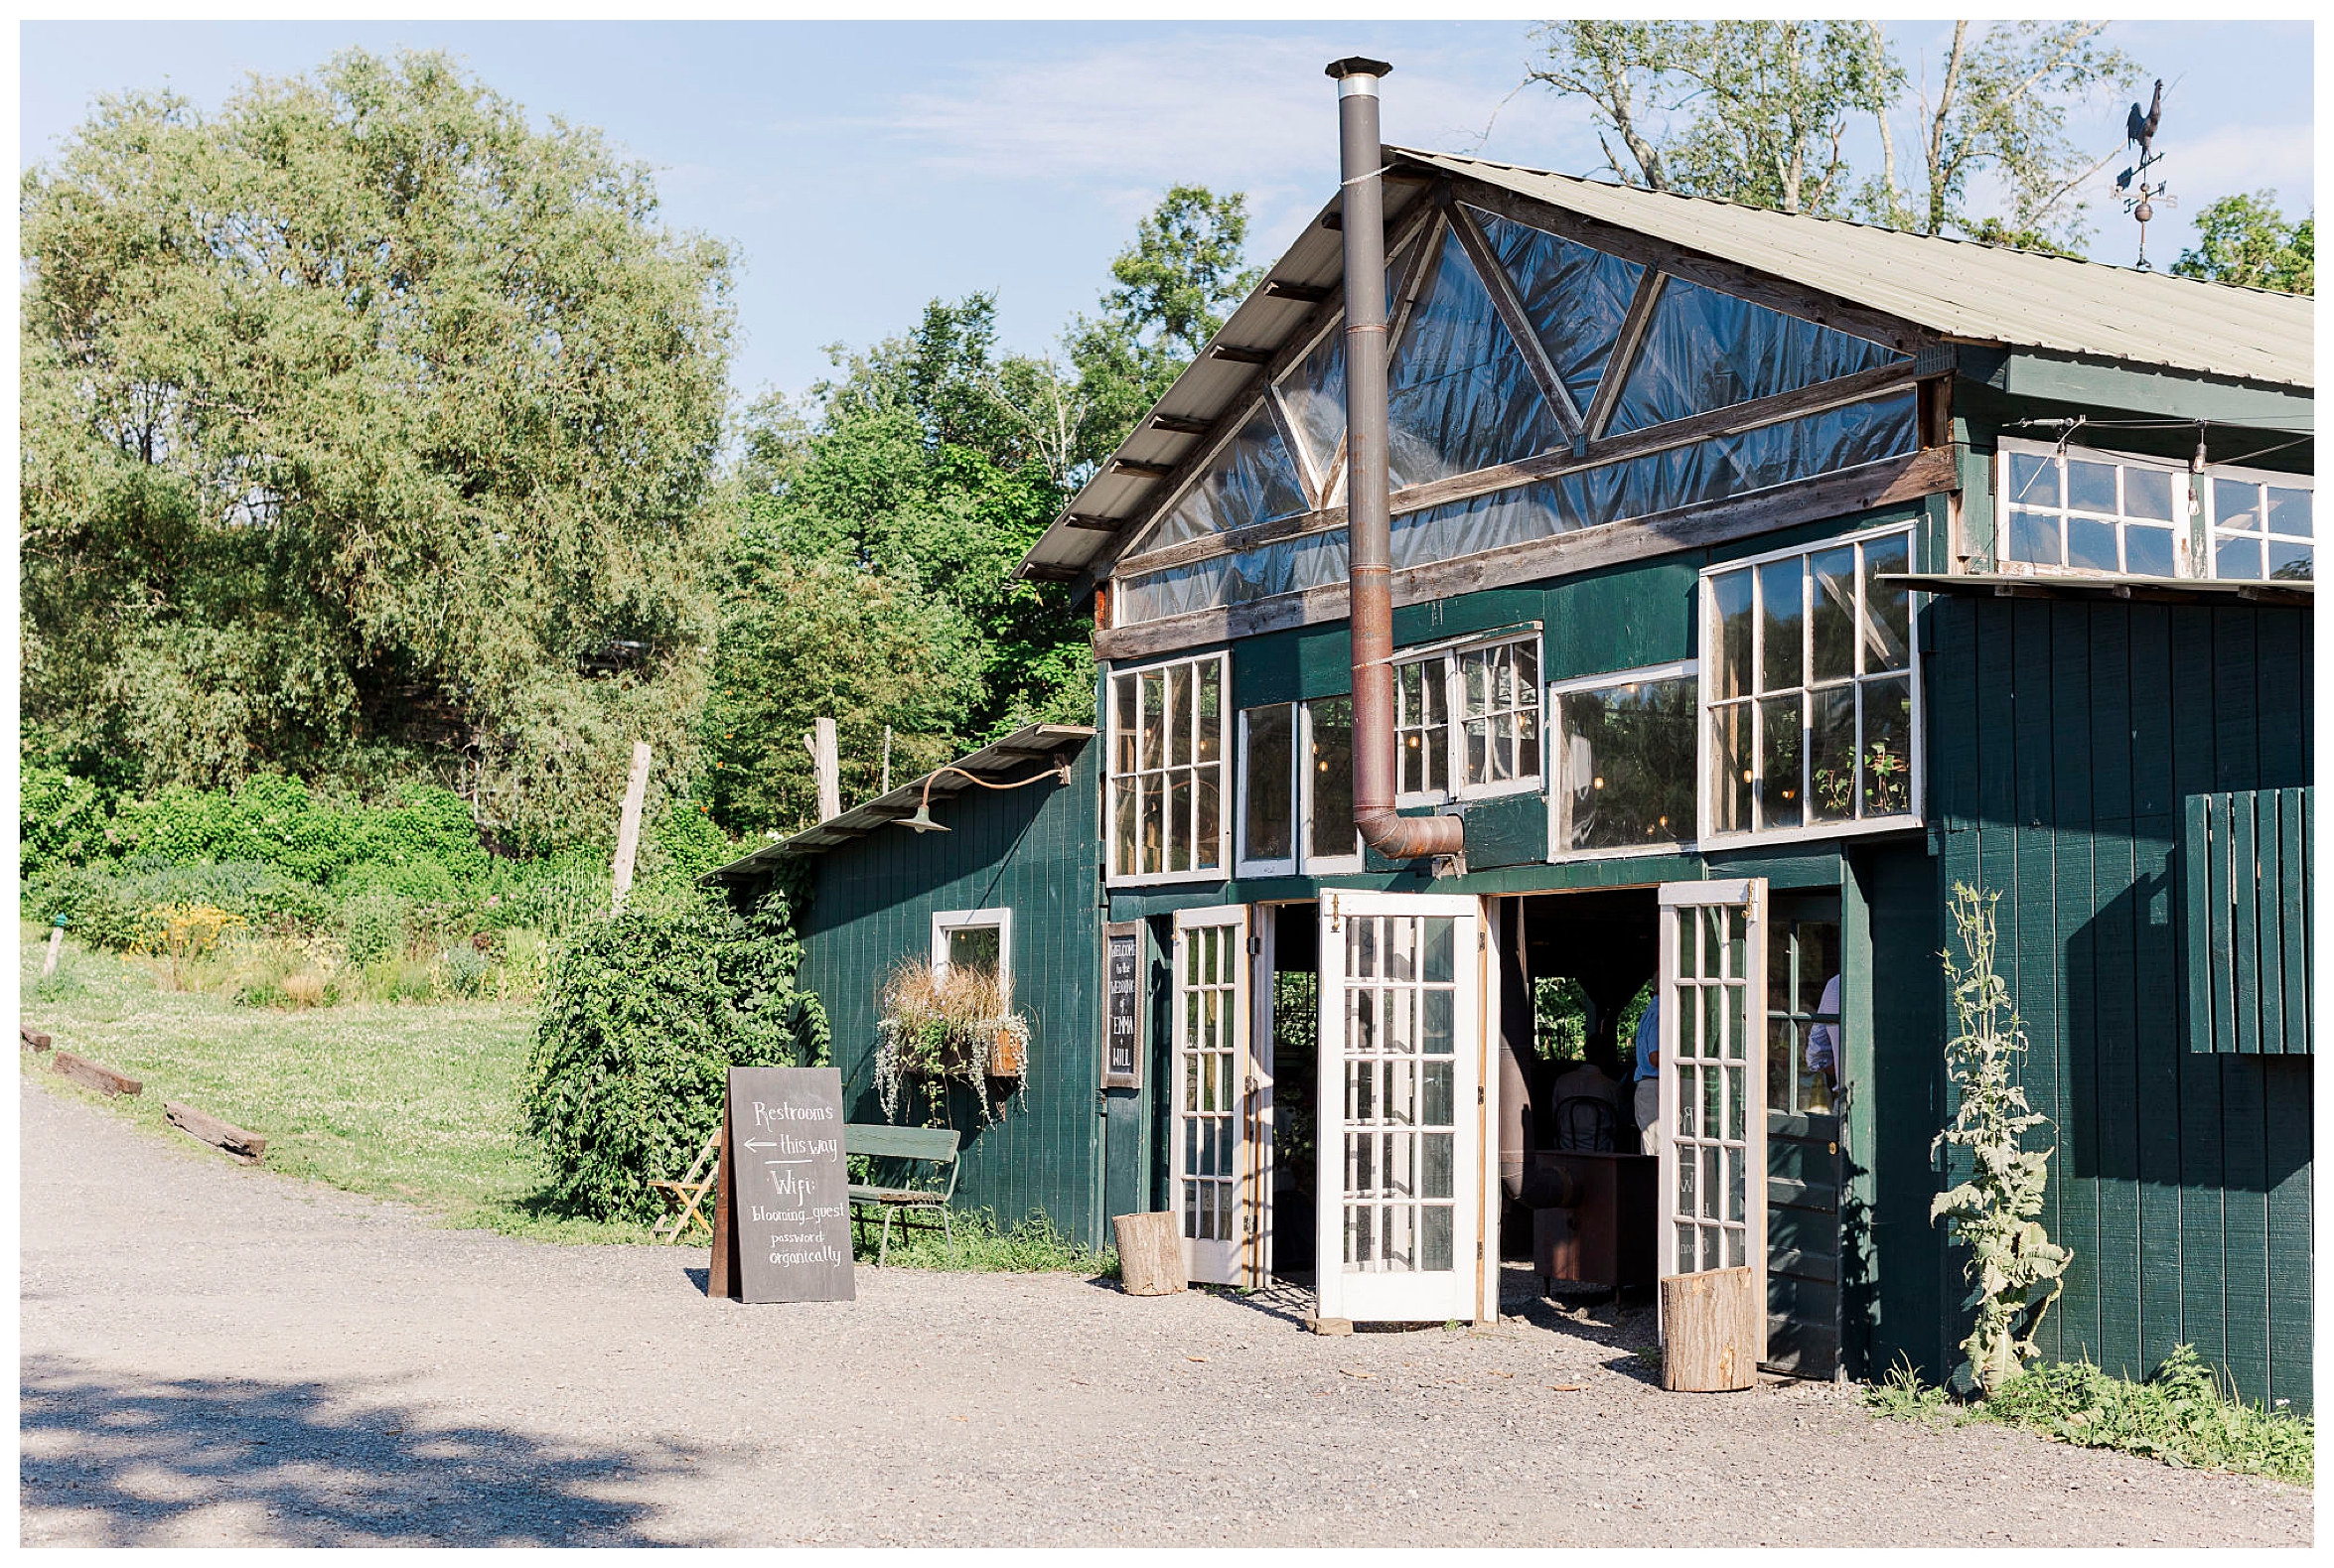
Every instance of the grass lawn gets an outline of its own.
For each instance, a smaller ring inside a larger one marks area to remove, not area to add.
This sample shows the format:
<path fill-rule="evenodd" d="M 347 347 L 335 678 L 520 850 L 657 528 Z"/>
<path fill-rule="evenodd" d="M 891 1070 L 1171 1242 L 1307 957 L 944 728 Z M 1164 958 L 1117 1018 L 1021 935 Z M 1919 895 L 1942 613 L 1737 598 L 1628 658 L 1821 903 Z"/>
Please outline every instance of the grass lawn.
<path fill-rule="evenodd" d="M 548 1215 L 533 1204 L 545 1176 L 538 1156 L 517 1130 L 516 1097 L 534 1018 L 532 1000 L 350 1005 L 293 1012 L 238 1006 L 215 995 L 171 992 L 148 965 L 67 945 L 58 977 L 44 984 L 40 972 L 48 932 L 32 923 L 19 923 L 22 1022 L 53 1035 L 57 1044 L 142 1079 L 143 1095 L 109 1101 L 53 1073 L 47 1057 L 21 1052 L 22 1067 L 44 1089 L 93 1102 L 163 1137 L 197 1145 L 163 1120 L 163 1101 L 182 1101 L 268 1137 L 265 1167 L 357 1193 L 408 1202 L 455 1223 L 557 1241 L 648 1241 L 648 1230 Z"/>

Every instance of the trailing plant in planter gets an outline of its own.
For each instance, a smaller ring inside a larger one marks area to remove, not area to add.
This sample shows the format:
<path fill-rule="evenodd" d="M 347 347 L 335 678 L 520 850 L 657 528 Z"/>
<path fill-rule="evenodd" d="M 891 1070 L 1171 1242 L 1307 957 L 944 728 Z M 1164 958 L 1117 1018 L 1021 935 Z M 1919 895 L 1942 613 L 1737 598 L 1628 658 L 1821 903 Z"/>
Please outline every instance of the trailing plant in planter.
<path fill-rule="evenodd" d="M 1025 1016 L 1010 1011 L 994 970 L 974 965 L 938 970 L 927 959 L 911 957 L 894 966 L 880 990 L 875 1079 L 887 1117 L 898 1120 L 904 1102 L 913 1110 L 921 1098 L 928 1125 L 944 1123 L 950 1083 L 962 1083 L 979 1107 L 984 1124 L 1001 1114 L 1004 1097 L 1026 1097 L 1031 1030 Z"/>
<path fill-rule="evenodd" d="M 1977 1314 L 1954 1377 L 1957 1388 L 1988 1398 L 2039 1354 L 2032 1336 L 2059 1292 L 2072 1252 L 2051 1241 L 2037 1217 L 2044 1205 L 2052 1147 L 2028 1149 L 2024 1135 L 2050 1119 L 2031 1108 L 2013 1073 L 2028 1045 L 2005 982 L 1997 972 L 1995 908 L 1999 897 L 1956 883 L 1948 910 L 1966 959 L 1958 964 L 1950 950 L 1942 954 L 1958 1031 L 1947 1043 L 1948 1069 L 1957 1101 L 1953 1122 L 1933 1141 L 1932 1152 L 1948 1145 L 1968 1150 L 1973 1166 L 1968 1178 L 1933 1200 L 1932 1220 L 1946 1219 L 1953 1239 L 1970 1250 L 1964 1269 L 1972 1291 L 1964 1304 Z"/>

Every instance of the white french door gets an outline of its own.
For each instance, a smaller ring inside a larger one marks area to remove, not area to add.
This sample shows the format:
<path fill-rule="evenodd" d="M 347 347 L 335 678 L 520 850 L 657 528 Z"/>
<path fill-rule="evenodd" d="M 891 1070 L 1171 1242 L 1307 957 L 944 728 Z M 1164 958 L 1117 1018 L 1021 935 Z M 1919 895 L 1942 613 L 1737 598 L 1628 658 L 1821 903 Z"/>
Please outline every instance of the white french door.
<path fill-rule="evenodd" d="M 1261 1088 L 1250 1051 L 1252 1000 L 1246 908 L 1237 907 L 1182 911 L 1175 916 L 1174 988 L 1175 1130 L 1173 1203 L 1179 1214 L 1189 1278 L 1196 1282 L 1246 1286 L 1259 1283 L 1253 1241 L 1256 1228 L 1256 1166 Z"/>
<path fill-rule="evenodd" d="M 1461 896 L 1324 892 L 1321 899 L 1317 1277 L 1321 1318 L 1363 1321 L 1475 1320 L 1480 1297 L 1484 1129 L 1483 931 L 1480 900 Z"/>
<path fill-rule="evenodd" d="M 1664 1277 L 1743 1266 L 1753 1270 L 1753 1299 L 1761 1326 L 1766 1320 L 1766 1180 L 1765 1050 L 1767 883 L 1763 878 L 1662 885 L 1660 892 L 1660 1191 L 1662 1226 L 1658 1248 Z"/>

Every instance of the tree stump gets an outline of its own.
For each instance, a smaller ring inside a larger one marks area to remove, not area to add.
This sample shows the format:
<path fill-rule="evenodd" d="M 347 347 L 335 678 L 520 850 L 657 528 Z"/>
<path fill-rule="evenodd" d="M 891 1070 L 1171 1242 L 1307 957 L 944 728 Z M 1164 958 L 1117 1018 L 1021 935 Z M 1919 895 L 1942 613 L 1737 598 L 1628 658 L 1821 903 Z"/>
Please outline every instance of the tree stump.
<path fill-rule="evenodd" d="M 1742 1267 L 1667 1277 L 1660 1282 L 1663 1335 L 1663 1386 L 1670 1391 L 1713 1392 L 1748 1389 L 1754 1385 L 1759 1354 L 1759 1331 L 1763 1316 L 1756 1301 L 1753 1270 Z"/>
<path fill-rule="evenodd" d="M 1123 1289 L 1129 1295 L 1154 1296 L 1180 1292 L 1186 1288 L 1187 1280 L 1184 1255 L 1175 1214 L 1166 1211 L 1115 1216 L 1113 1220 Z"/>

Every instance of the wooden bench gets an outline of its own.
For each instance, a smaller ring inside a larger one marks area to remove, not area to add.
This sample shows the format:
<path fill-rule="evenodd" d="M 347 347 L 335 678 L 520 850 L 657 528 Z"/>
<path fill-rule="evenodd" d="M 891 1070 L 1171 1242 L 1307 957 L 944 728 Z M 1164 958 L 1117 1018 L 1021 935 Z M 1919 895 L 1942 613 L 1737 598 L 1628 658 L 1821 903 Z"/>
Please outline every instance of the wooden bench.
<path fill-rule="evenodd" d="M 875 1162 L 871 1175 L 895 1175 L 903 1185 L 849 1185 L 848 1190 L 853 1221 L 864 1221 L 870 1209 L 882 1212 L 882 1226 L 877 1267 L 884 1267 L 888 1254 L 888 1239 L 896 1215 L 904 1231 L 913 1226 L 912 1215 L 937 1209 L 952 1262 L 953 1240 L 948 1207 L 958 1176 L 958 1134 L 954 1129 L 910 1128 L 884 1124 L 845 1124 L 844 1152 Z M 930 1167 L 934 1177 L 943 1166 L 948 1174 L 945 1191 L 905 1184 L 919 1176 L 918 1167 Z"/>

